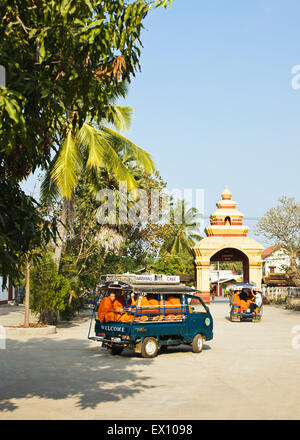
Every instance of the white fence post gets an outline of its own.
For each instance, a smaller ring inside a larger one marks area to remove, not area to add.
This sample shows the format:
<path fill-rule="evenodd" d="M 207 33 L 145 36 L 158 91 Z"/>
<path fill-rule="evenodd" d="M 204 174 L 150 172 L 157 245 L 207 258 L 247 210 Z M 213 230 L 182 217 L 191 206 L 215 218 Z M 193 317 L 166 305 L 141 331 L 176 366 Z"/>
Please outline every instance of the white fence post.
<path fill-rule="evenodd" d="M 263 290 L 263 293 L 267 298 L 272 300 L 279 297 L 282 299 L 288 297 L 291 293 L 290 288 L 281 286 L 272 286 L 270 287 L 264 286 L 262 290 Z M 300 295 L 300 291 L 300 289 L 296 289 L 299 293 L 296 295 Z"/>
<path fill-rule="evenodd" d="M 0 350 L 2 349 L 6 349 L 6 331 L 5 327 L 4 327 L 0 325 Z"/>

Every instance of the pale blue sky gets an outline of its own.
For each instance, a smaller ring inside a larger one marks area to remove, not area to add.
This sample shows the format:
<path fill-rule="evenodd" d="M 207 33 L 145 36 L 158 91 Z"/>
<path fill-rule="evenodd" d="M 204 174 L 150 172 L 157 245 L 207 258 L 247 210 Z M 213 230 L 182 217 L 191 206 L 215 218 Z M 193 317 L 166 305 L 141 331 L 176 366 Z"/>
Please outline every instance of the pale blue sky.
<path fill-rule="evenodd" d="M 227 184 L 245 217 L 259 217 L 268 209 L 276 204 L 278 197 L 284 195 L 300 199 L 299 181 L 300 143 L 300 91 L 292 88 L 292 67 L 300 63 L 300 28 L 299 24 L 300 0 L 253 0 L 249 1 L 227 0 L 175 0 L 170 10 L 159 9 L 151 12 L 145 22 L 146 28 L 142 37 L 144 47 L 141 60 L 142 70 L 131 83 L 125 104 L 134 107 L 135 114 L 133 125 L 127 137 L 152 154 L 158 170 L 170 189 L 203 188 L 205 192 L 205 216 L 213 211 L 222 191 Z M 244 221 L 251 227 L 254 221 Z M 28 190 L 31 180 L 25 186 Z"/>

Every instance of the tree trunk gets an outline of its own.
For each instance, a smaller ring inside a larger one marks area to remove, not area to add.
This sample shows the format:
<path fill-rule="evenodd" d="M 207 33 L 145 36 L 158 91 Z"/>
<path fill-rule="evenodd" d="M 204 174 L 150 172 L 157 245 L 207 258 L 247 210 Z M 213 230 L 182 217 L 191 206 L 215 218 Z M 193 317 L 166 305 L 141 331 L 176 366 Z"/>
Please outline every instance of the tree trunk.
<path fill-rule="evenodd" d="M 66 233 L 67 210 L 67 202 L 65 198 L 63 200 L 62 213 L 59 226 L 58 229 L 58 236 L 56 240 L 55 250 L 54 257 L 54 262 L 57 266 L 57 270 L 59 270 L 60 263 L 64 241 Z"/>
<path fill-rule="evenodd" d="M 29 256 L 27 256 L 26 269 L 26 279 L 25 298 L 25 311 L 24 326 L 28 328 L 29 326 L 29 304 L 30 284 L 30 267 Z"/>

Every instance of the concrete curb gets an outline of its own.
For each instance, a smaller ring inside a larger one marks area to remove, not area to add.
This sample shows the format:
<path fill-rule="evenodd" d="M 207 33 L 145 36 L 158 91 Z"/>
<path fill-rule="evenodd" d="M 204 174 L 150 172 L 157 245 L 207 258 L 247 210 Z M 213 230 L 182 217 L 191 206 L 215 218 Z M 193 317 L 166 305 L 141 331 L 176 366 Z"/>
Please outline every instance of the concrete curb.
<path fill-rule="evenodd" d="M 12 327 L 4 326 L 6 334 L 6 338 L 8 336 L 15 336 L 13 335 L 20 336 L 33 336 L 35 337 L 44 336 L 57 333 L 56 332 L 56 326 L 52 325 L 50 325 L 46 327 L 34 328 L 16 328 Z"/>

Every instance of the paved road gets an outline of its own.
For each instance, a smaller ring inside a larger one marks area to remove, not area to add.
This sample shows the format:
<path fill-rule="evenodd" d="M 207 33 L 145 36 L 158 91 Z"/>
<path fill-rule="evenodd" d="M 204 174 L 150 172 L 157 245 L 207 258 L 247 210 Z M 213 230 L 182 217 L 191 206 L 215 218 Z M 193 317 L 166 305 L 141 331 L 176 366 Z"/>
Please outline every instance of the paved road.
<path fill-rule="evenodd" d="M 300 313 L 266 305 L 264 318 L 261 323 L 231 323 L 228 319 L 228 303 L 216 302 L 210 306 L 214 318 L 215 336 L 200 354 L 193 354 L 189 347 L 176 347 L 152 360 L 143 359 L 126 349 L 121 356 L 112 356 L 96 343 L 86 339 L 89 322 L 84 316 L 74 321 L 72 325 L 62 326 L 56 335 L 40 338 L 8 339 L 6 350 L 0 350 L 0 419 L 176 419 L 300 419 L 300 349 L 292 348 L 293 327 L 300 324 Z"/>

